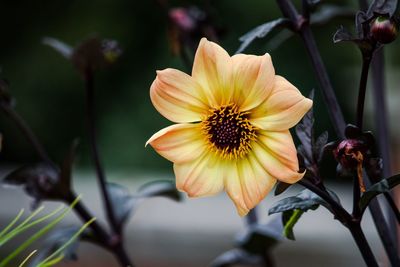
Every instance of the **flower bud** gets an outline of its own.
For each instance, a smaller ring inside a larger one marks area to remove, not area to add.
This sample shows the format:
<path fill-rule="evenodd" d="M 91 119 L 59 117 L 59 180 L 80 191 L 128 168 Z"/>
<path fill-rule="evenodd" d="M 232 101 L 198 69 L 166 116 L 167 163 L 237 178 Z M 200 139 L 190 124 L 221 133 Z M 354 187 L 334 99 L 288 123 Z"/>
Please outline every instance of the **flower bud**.
<path fill-rule="evenodd" d="M 353 169 L 357 167 L 363 159 L 363 155 L 367 152 L 367 148 L 365 145 L 365 143 L 360 140 L 356 139 L 346 139 L 339 143 L 339 144 L 333 152 L 335 158 L 344 168 L 349 169 Z"/>
<path fill-rule="evenodd" d="M 379 16 L 372 22 L 371 27 L 371 34 L 373 38 L 374 39 L 378 42 L 383 44 L 387 44 L 390 43 L 396 39 L 398 32 L 398 28 L 396 23 L 393 19 L 383 16 Z"/>

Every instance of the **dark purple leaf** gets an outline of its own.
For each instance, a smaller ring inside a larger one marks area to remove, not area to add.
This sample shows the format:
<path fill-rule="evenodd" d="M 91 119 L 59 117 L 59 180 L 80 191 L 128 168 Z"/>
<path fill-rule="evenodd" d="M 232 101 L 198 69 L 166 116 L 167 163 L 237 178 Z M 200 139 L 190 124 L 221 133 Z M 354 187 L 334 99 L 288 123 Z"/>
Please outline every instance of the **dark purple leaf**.
<path fill-rule="evenodd" d="M 239 39 L 242 43 L 236 53 L 240 53 L 246 49 L 255 39 L 259 38 L 263 38 L 268 35 L 271 31 L 279 27 L 287 27 L 290 25 L 290 21 L 288 19 L 284 18 L 281 18 L 274 20 L 258 26 L 239 38 Z"/>
<path fill-rule="evenodd" d="M 363 193 L 362 197 L 360 198 L 359 205 L 361 212 L 363 212 L 367 207 L 371 200 L 377 196 L 383 193 L 389 192 L 391 189 L 400 184 L 400 174 L 398 174 L 382 180 L 380 182 L 376 183 L 370 187 L 367 191 Z"/>
<path fill-rule="evenodd" d="M 275 189 L 274 194 L 275 196 L 279 195 L 288 189 L 292 184 L 290 184 L 283 182 L 278 182 Z"/>
<path fill-rule="evenodd" d="M 80 227 L 76 226 L 63 227 L 65 228 L 58 229 L 49 234 L 45 240 L 44 240 L 43 244 L 35 255 L 34 259 L 30 262 L 29 266 L 34 267 L 36 266 L 45 259 L 49 256 L 56 251 L 66 243 L 73 237 L 75 233 L 79 231 Z M 64 254 L 63 260 L 71 261 L 72 260 L 76 261 L 78 259 L 77 254 L 78 247 L 79 243 L 79 240 L 75 240 L 63 250 L 63 256 Z"/>
<path fill-rule="evenodd" d="M 107 183 L 107 188 L 111 201 L 113 207 L 113 211 L 116 218 L 117 222 L 120 227 L 124 226 L 125 224 L 132 214 L 137 200 L 132 196 L 127 188 L 121 185 L 114 183 Z"/>
<path fill-rule="evenodd" d="M 383 15 L 387 15 L 391 18 L 393 16 L 397 8 L 398 2 L 397 0 L 374 0 L 371 4 L 367 12 L 367 16 L 370 18 L 376 14 Z"/>
<path fill-rule="evenodd" d="M 57 39 L 49 37 L 44 37 L 42 42 L 47 45 L 51 47 L 56 51 L 66 58 L 69 59 L 70 59 L 73 53 L 73 48 L 65 43 Z"/>
<path fill-rule="evenodd" d="M 227 251 L 216 258 L 210 265 L 212 267 L 227 267 L 241 265 L 257 267 L 265 266 L 263 257 L 259 255 L 255 254 L 252 254 L 240 249 L 234 249 Z"/>
<path fill-rule="evenodd" d="M 318 163 L 321 161 L 324 151 L 324 148 L 327 143 L 328 139 L 328 133 L 329 132 L 325 131 L 318 137 L 313 148 L 314 160 L 315 158 L 317 164 Z"/>
<path fill-rule="evenodd" d="M 64 200 L 69 193 L 71 188 L 65 186 L 61 181 L 59 170 L 57 170 L 52 166 L 46 163 L 38 163 L 38 164 L 26 166 L 20 168 L 12 172 L 5 177 L 2 182 L 5 185 L 18 186 L 22 186 L 27 193 L 37 201 L 44 199 L 53 200 Z"/>
<path fill-rule="evenodd" d="M 182 194 L 177 190 L 174 182 L 169 180 L 159 180 L 157 181 L 153 181 L 145 184 L 139 188 L 137 196 L 140 197 L 159 197 L 157 196 L 165 197 L 169 198 L 173 200 L 178 201 L 182 200 Z"/>

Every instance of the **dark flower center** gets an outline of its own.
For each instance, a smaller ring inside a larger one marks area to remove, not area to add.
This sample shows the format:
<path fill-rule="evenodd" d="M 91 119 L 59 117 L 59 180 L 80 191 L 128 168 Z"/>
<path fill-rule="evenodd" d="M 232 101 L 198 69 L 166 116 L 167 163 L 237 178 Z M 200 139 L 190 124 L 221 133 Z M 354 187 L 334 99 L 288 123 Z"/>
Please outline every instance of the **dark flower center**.
<path fill-rule="evenodd" d="M 210 114 L 203 122 L 203 130 L 207 137 L 210 148 L 215 151 L 223 157 L 231 159 L 235 158 L 239 158 L 247 154 L 251 148 L 251 141 L 256 139 L 256 128 L 248 121 L 248 112 L 240 112 L 235 104 L 231 104 L 212 109 Z"/>

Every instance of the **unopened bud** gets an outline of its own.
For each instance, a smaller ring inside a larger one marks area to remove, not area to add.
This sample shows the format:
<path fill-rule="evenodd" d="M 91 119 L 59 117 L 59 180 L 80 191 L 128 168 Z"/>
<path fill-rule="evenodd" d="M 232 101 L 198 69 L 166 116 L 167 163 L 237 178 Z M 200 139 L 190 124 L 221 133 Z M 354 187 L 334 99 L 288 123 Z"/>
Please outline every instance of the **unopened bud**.
<path fill-rule="evenodd" d="M 367 152 L 367 148 L 364 143 L 360 140 L 356 139 L 346 139 L 339 143 L 339 144 L 335 150 L 333 150 L 333 151 L 335 158 L 344 168 L 349 169 L 353 169 L 357 167 L 363 160 L 363 155 Z"/>
<path fill-rule="evenodd" d="M 379 16 L 372 22 L 371 27 L 371 34 L 374 39 L 378 42 L 383 44 L 387 44 L 392 42 L 396 39 L 398 32 L 398 28 L 396 23 L 393 19 L 383 16 Z"/>

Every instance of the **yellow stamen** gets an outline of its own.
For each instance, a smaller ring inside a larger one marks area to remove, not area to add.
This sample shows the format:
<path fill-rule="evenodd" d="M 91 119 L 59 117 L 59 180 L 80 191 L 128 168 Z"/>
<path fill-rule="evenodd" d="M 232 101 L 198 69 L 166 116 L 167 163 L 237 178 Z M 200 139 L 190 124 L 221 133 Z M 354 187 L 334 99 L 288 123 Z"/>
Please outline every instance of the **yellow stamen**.
<path fill-rule="evenodd" d="M 252 125 L 248 119 L 249 112 L 241 112 L 235 104 L 231 104 L 212 109 L 210 109 L 210 113 L 202 122 L 202 128 L 207 141 L 209 150 L 213 151 L 225 159 L 236 159 L 245 156 L 251 149 L 251 141 L 256 140 L 257 136 L 256 132 L 257 128 Z"/>

